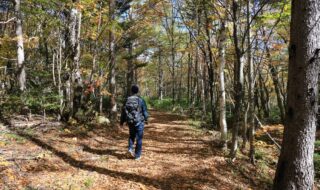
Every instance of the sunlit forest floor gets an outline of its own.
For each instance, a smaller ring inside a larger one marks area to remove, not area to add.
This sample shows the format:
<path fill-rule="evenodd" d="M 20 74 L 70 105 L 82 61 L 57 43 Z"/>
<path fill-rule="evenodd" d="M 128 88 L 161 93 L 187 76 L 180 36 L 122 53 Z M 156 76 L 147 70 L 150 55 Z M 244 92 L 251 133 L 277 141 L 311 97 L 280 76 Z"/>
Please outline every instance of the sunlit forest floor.
<path fill-rule="evenodd" d="M 248 157 L 239 152 L 238 159 L 232 164 L 227 158 L 227 153 L 219 149 L 217 145 L 218 133 L 197 128 L 185 117 L 152 110 L 150 123 L 145 129 L 142 160 L 136 161 L 127 155 L 127 140 L 128 132 L 127 127 L 119 128 L 115 127 L 95 126 L 88 127 L 82 126 L 66 126 L 53 122 L 43 122 L 41 118 L 34 117 L 31 121 L 27 122 L 24 118 L 12 116 L 11 120 L 5 125 L 1 125 L 0 146 L 0 189 L 89 189 L 197 189 L 201 190 L 212 189 L 269 189 L 271 184 L 277 157 L 279 153 L 275 146 L 268 142 L 262 132 L 258 137 L 256 154 L 257 162 L 257 167 L 249 164 Z M 272 134 L 277 135 L 278 130 Z"/>

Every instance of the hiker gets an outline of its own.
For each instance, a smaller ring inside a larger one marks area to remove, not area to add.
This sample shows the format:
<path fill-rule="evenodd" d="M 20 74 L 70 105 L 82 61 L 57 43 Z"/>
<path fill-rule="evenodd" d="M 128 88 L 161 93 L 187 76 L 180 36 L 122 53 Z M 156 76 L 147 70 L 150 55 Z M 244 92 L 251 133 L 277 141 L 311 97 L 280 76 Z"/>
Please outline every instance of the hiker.
<path fill-rule="evenodd" d="M 147 121 L 148 117 L 147 107 L 145 101 L 138 95 L 139 91 L 139 87 L 136 85 L 131 86 L 131 91 L 132 95 L 128 97 L 123 107 L 120 124 L 122 127 L 125 122 L 126 122 L 129 127 L 129 134 L 128 151 L 131 156 L 135 158 L 135 160 L 139 160 L 141 158 L 142 146 L 142 141 L 144 129 L 144 125 Z M 133 146 L 136 139 L 136 145 L 134 151 Z"/>

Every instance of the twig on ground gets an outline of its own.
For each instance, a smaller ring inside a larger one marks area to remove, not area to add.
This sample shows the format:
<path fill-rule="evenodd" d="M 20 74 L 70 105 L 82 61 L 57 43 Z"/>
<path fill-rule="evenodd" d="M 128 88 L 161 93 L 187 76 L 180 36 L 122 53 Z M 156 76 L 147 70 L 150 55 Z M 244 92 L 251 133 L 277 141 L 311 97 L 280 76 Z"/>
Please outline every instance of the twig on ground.
<path fill-rule="evenodd" d="M 281 149 L 281 147 L 271 135 L 268 131 L 263 130 L 271 140 L 277 147 L 280 151 Z M 257 119 L 258 125 L 261 129 L 265 129 L 264 128 L 258 117 L 255 115 L 254 114 L 256 121 Z"/>

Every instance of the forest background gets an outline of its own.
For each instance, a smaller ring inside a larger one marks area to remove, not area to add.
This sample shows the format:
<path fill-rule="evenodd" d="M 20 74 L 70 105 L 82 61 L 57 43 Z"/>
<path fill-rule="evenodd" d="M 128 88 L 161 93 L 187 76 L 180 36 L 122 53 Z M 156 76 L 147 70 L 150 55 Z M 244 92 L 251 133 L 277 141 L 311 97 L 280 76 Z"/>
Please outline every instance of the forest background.
<path fill-rule="evenodd" d="M 243 150 L 248 146 L 248 155 L 253 165 L 261 155 L 254 149 L 259 141 L 255 139 L 255 131 L 263 124 L 281 124 L 285 121 L 290 37 L 291 1 L 253 0 L 255 1 L 229 0 L 112 0 L 108 1 L 94 0 L 53 1 L 40 0 L 16 1 L 2 0 L 0 4 L 0 94 L 1 114 L 8 115 L 15 113 L 26 115 L 38 114 L 45 118 L 53 118 L 74 125 L 93 121 L 105 123 L 110 126 L 115 126 L 125 98 L 130 94 L 130 87 L 137 83 L 141 89 L 141 94 L 146 100 L 150 108 L 189 116 L 191 123 L 203 128 L 220 131 L 220 146 L 225 149 L 229 140 L 229 156 L 236 159 L 238 146 Z M 278 126 L 271 134 L 267 131 L 267 140 L 279 147 L 281 143 L 282 126 Z M 319 138 L 315 145 L 315 153 L 314 157 L 316 176 L 320 176 L 320 143 Z"/>

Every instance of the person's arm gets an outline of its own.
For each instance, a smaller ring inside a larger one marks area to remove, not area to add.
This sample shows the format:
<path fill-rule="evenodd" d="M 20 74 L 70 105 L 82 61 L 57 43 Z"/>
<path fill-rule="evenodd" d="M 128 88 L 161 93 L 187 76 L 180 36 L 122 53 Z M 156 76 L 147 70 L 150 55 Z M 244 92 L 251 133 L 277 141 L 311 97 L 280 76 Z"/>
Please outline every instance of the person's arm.
<path fill-rule="evenodd" d="M 126 114 L 125 107 L 126 101 L 125 101 L 122 107 L 122 110 L 120 120 L 120 126 L 124 126 L 123 125 L 126 121 L 127 115 Z"/>
<path fill-rule="evenodd" d="M 144 117 L 144 119 L 147 123 L 149 115 L 150 114 L 148 114 L 146 102 L 145 103 L 144 99 L 141 98 L 142 102 L 142 106 L 141 104 L 142 109 L 142 113 Z"/>

